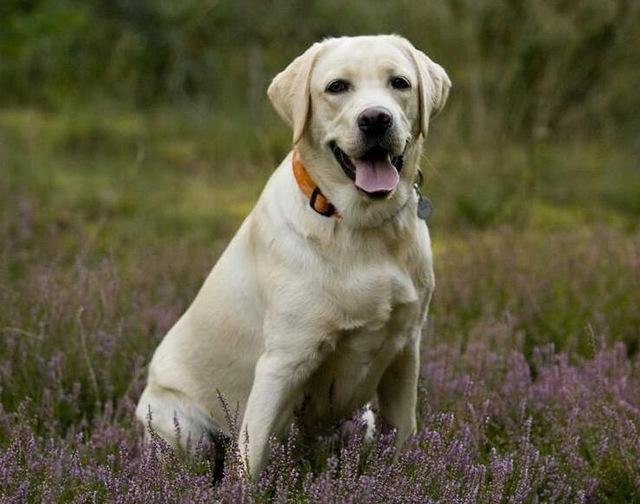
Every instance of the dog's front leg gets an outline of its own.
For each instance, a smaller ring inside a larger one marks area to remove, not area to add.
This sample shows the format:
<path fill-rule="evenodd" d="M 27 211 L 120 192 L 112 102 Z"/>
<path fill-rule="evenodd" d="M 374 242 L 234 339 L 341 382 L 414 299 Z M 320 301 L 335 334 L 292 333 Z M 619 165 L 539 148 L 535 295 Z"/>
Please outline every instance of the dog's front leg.
<path fill-rule="evenodd" d="M 419 337 L 417 334 L 394 359 L 383 375 L 377 390 L 381 418 L 383 422 L 397 429 L 396 446 L 401 447 L 410 435 L 416 431 L 416 419 L 417 391 L 419 372 Z"/>
<path fill-rule="evenodd" d="M 248 400 L 239 435 L 239 444 L 245 469 L 254 478 L 258 476 L 268 457 L 268 443 L 271 435 L 281 432 L 291 417 L 294 406 L 303 385 L 320 363 L 323 355 L 317 339 L 308 336 L 300 338 L 300 331 L 290 327 L 287 331 L 267 338 L 267 348 L 256 364 L 254 382 Z"/>

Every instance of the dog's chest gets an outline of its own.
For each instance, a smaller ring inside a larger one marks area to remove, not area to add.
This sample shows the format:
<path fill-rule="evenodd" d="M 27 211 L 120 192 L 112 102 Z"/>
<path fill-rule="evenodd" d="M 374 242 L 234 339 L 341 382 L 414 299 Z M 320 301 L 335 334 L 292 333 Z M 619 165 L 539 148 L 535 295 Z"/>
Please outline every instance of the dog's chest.
<path fill-rule="evenodd" d="M 406 269 L 390 263 L 382 262 L 375 266 L 368 265 L 352 269 L 343 276 L 344 280 L 340 285 L 336 287 L 335 298 L 340 301 L 342 330 L 360 329 L 377 330 L 392 321 L 392 312 L 396 306 L 419 302 L 423 290 L 420 286 L 415 273 Z"/>
<path fill-rule="evenodd" d="M 367 334 L 387 329 L 393 332 L 401 331 L 404 324 L 415 324 L 415 320 L 407 320 L 407 316 L 399 317 L 396 312 L 399 307 L 404 307 L 404 312 L 412 306 L 417 310 L 425 306 L 426 299 L 430 296 L 434 282 L 428 236 L 425 232 L 426 240 L 410 240 L 393 250 L 386 246 L 364 248 L 360 251 L 346 253 L 344 260 L 337 259 L 337 266 L 323 276 L 325 280 L 321 282 L 325 300 L 337 315 L 335 319 L 336 329 L 349 333 L 363 332 Z"/>
<path fill-rule="evenodd" d="M 433 278 L 429 254 L 425 254 L 420 257 L 407 257 L 407 262 L 383 260 L 372 263 L 365 260 L 352 263 L 348 273 L 341 276 L 341 282 L 326 287 L 325 295 L 333 301 L 333 308 L 340 315 L 336 319 L 336 337 L 332 349 L 323 363 L 310 380 L 300 404 L 306 424 L 323 423 L 350 414 L 373 398 L 380 379 L 391 362 L 404 347 L 419 336 L 433 284 Z"/>

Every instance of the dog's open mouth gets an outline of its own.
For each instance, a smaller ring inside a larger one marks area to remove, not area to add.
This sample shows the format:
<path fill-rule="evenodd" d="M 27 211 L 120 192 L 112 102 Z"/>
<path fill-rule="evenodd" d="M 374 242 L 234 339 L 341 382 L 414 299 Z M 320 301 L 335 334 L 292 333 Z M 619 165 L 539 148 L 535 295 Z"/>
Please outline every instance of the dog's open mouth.
<path fill-rule="evenodd" d="M 371 147 L 361 158 L 351 158 L 336 145 L 333 141 L 330 146 L 333 153 L 346 175 L 353 180 L 357 188 L 373 198 L 384 198 L 394 190 L 399 181 L 399 176 L 403 163 L 403 155 L 391 157 L 388 150 L 380 146 Z"/>

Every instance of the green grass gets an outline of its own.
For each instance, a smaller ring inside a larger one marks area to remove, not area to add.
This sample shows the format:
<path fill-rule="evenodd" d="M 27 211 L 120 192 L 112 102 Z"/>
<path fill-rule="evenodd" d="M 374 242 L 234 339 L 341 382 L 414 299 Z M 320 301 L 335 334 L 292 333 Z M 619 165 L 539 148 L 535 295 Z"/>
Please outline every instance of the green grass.
<path fill-rule="evenodd" d="M 92 266 L 109 257 L 128 283 L 136 275 L 159 277 L 167 265 L 161 260 L 192 266 L 184 276 L 193 280 L 182 300 L 187 301 L 258 197 L 271 171 L 288 150 L 289 134 L 286 128 L 252 124 L 244 116 L 218 117 L 196 112 L 162 109 L 140 112 L 103 107 L 95 111 L 84 107 L 55 114 L 35 110 L 7 109 L 0 113 L 0 157 L 4 173 L 0 186 L 5 203 L 1 229 L 8 247 L 2 282 L 10 289 L 18 288 L 34 266 L 54 261 L 70 265 L 80 255 Z M 637 266 L 630 257 L 638 247 L 640 178 L 631 156 L 625 150 L 603 143 L 468 145 L 459 142 L 448 124 L 435 125 L 425 151 L 426 192 L 436 208 L 431 223 L 439 285 L 433 309 L 433 335 L 446 342 L 508 314 L 521 324 L 532 344 L 550 341 L 586 352 L 585 328 L 595 325 L 612 340 L 623 340 L 635 349 L 639 338 Z"/>

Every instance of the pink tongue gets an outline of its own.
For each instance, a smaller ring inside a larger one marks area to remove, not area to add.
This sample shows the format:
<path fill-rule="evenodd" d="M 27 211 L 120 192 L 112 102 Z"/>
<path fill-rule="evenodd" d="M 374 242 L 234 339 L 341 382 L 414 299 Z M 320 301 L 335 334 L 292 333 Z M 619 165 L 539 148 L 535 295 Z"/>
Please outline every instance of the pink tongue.
<path fill-rule="evenodd" d="M 385 160 L 375 160 L 375 161 L 352 159 L 356 169 L 355 186 L 367 192 L 391 191 L 395 188 L 399 181 L 399 174 L 388 158 Z"/>

